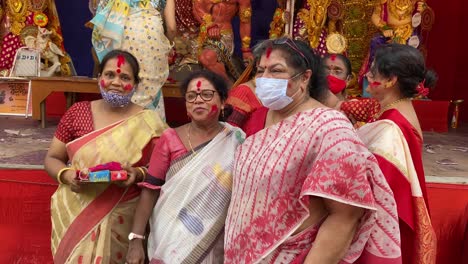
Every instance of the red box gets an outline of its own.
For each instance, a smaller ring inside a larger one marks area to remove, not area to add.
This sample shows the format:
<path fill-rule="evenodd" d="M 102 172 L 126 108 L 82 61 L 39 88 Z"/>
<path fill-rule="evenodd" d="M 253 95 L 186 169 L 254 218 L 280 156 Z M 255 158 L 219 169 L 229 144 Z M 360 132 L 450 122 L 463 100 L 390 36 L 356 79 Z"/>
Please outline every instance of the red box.
<path fill-rule="evenodd" d="M 128 179 L 127 171 L 123 170 L 119 171 L 111 171 L 110 175 L 111 177 L 111 181 L 124 181 Z"/>

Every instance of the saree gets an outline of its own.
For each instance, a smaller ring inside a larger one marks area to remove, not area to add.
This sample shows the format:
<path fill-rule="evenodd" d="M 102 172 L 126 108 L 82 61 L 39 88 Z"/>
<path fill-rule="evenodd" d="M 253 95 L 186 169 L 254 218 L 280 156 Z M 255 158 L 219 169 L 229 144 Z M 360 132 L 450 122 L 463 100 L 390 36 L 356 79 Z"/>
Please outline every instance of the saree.
<path fill-rule="evenodd" d="M 340 263 L 401 263 L 400 242 L 397 214 L 393 194 L 379 168 L 376 159 L 359 139 L 345 116 L 337 111 L 329 109 L 319 108 L 298 113 L 289 117 L 248 137 L 236 152 L 234 168 L 234 178 L 231 202 L 226 220 L 225 263 L 302 263 L 309 252 L 313 248 L 316 236 L 324 219 L 298 233 L 294 234 L 313 212 L 309 211 L 309 197 L 315 196 L 362 208 L 365 210 L 350 246 Z"/>
<path fill-rule="evenodd" d="M 382 115 L 381 120 L 365 125 L 358 129 L 358 134 L 378 160 L 381 169 L 395 195 L 400 225 L 402 244 L 402 253 L 403 263 L 436 263 L 436 236 L 430 220 L 425 189 L 425 184 L 421 153 L 422 149 L 421 139 L 419 135 L 407 120 L 396 110 L 389 110 Z"/>
<path fill-rule="evenodd" d="M 51 242 L 52 252 L 55 263 L 122 263 L 129 243 L 126 237 L 131 230 L 132 219 L 139 193 L 134 187 L 122 188 L 114 184 L 101 183 L 84 185 L 80 193 L 75 193 L 70 190 L 69 186 L 61 184 L 51 198 L 52 237 Z M 67 144 L 66 146 L 72 169 L 78 170 L 113 161 L 132 165 L 138 162 L 142 157 L 142 152 L 145 147 L 154 137 L 158 137 L 166 127 L 161 120 L 153 111 L 142 111 L 131 117 L 90 133 Z"/>
<path fill-rule="evenodd" d="M 244 141 L 244 133 L 239 129 L 224 123 L 224 129 L 206 145 L 196 149 L 196 153 L 190 152 L 171 162 L 170 168 L 166 175 L 166 181 L 161 188 L 161 192 L 150 219 L 151 230 L 148 240 L 148 255 L 151 263 L 223 263 L 223 245 L 224 223 L 231 195 L 232 179 L 232 168 L 234 161 L 234 155 L 236 148 Z"/>
<path fill-rule="evenodd" d="M 242 128 L 245 132 L 244 125 L 250 117 L 251 113 L 263 106 L 252 90 L 248 85 L 242 84 L 234 88 L 229 91 L 229 95 L 225 103 L 233 106 L 233 111 L 226 121 L 232 125 Z"/>

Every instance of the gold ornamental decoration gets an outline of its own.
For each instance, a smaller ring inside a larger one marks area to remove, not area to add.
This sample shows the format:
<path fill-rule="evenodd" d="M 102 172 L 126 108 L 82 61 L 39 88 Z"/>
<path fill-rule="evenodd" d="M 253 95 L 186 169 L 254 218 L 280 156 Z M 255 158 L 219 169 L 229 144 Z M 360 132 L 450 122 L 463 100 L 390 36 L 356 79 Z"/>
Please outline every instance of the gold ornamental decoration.
<path fill-rule="evenodd" d="M 347 42 L 346 38 L 342 35 L 338 33 L 332 33 L 331 35 L 330 33 L 326 39 L 326 45 L 328 52 L 328 53 L 337 54 L 341 54 L 346 50 L 347 46 Z"/>
<path fill-rule="evenodd" d="M 31 9 L 32 11 L 37 12 L 43 12 L 47 5 L 48 0 L 28 0 L 30 1 Z"/>
<path fill-rule="evenodd" d="M 395 17 L 398 17 L 399 20 L 403 20 L 406 19 L 411 16 L 414 8 L 414 4 L 412 0 L 390 0 L 388 3 L 389 8 L 389 12 Z"/>
<path fill-rule="evenodd" d="M 22 29 L 24 28 L 27 14 L 28 14 L 28 0 L 6 0 L 6 3 L 8 14 L 12 20 L 12 22 L 10 30 L 14 35 L 19 35 Z"/>
<path fill-rule="evenodd" d="M 45 27 L 48 23 L 49 19 L 48 19 L 47 15 L 42 12 L 35 12 L 33 18 L 34 24 L 41 27 Z"/>

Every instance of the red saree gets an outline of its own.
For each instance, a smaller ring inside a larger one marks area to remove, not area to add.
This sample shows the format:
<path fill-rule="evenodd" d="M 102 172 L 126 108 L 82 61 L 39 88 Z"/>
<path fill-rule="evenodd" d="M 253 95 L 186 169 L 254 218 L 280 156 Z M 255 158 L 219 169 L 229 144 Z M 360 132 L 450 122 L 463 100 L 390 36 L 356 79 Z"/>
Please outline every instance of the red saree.
<path fill-rule="evenodd" d="M 429 209 L 426 186 L 422 157 L 422 148 L 423 141 L 416 129 L 401 114 L 397 109 L 391 109 L 384 112 L 378 120 L 392 120 L 401 131 L 403 136 L 407 143 L 412 162 L 417 176 L 417 182 L 408 181 L 406 177 L 401 173 L 394 163 L 385 157 L 376 153 L 377 160 L 379 161 L 379 165 L 395 195 L 400 223 L 400 227 L 402 242 L 402 251 L 403 263 L 435 263 L 436 257 L 436 237 L 429 216 Z M 412 184 L 418 184 L 421 191 L 421 195 L 417 195 L 413 190 Z"/>
<path fill-rule="evenodd" d="M 228 117 L 227 122 L 234 126 L 239 127 L 245 131 L 244 126 L 246 122 L 250 117 L 253 112 L 262 107 L 261 103 L 252 90 L 248 85 L 242 84 L 229 91 L 229 95 L 226 104 L 232 105 L 233 109 L 232 114 Z"/>

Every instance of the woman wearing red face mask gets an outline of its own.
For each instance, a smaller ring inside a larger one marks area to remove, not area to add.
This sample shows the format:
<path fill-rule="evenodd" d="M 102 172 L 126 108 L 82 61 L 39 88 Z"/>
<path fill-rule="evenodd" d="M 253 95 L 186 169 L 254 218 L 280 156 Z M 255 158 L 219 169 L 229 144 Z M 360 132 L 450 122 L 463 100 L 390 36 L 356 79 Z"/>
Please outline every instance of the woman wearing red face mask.
<path fill-rule="evenodd" d="M 344 101 L 346 97 L 346 88 L 348 83 L 352 77 L 351 72 L 352 74 L 351 64 L 348 58 L 340 54 L 329 54 L 324 57 L 323 62 L 325 70 L 328 74 L 327 79 L 330 91 L 341 101 Z"/>

